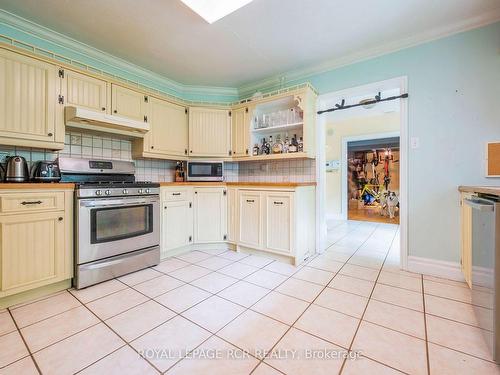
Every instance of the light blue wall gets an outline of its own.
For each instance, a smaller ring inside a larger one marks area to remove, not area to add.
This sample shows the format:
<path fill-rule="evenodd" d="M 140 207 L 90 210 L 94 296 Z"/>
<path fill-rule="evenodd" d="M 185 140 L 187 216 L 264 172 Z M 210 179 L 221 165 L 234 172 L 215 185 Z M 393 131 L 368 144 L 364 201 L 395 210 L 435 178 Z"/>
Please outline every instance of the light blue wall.
<path fill-rule="evenodd" d="M 407 76 L 409 88 L 409 135 L 420 138 L 420 148 L 409 150 L 409 255 L 459 262 L 459 211 L 457 185 L 500 185 L 500 179 L 488 179 L 484 177 L 485 141 L 500 140 L 500 22 L 485 27 L 456 35 L 309 77 L 304 77 L 301 81 L 309 81 L 321 94 L 400 76 Z M 296 81 L 287 84 L 300 83 Z"/>

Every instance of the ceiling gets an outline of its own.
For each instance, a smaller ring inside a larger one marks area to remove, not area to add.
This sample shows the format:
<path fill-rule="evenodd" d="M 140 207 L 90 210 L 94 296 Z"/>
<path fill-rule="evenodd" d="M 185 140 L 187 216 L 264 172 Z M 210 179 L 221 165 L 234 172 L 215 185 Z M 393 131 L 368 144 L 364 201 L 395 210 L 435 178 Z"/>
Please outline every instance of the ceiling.
<path fill-rule="evenodd" d="M 408 40 L 429 39 L 466 26 L 500 11 L 500 0 L 381 0 L 377 1 L 305 0 L 256 0 L 213 24 L 209 24 L 178 0 L 0 0 L 1 8 L 111 54 L 184 84 L 237 87 L 291 70 L 296 70 L 338 60 L 384 46 L 409 44 Z"/>

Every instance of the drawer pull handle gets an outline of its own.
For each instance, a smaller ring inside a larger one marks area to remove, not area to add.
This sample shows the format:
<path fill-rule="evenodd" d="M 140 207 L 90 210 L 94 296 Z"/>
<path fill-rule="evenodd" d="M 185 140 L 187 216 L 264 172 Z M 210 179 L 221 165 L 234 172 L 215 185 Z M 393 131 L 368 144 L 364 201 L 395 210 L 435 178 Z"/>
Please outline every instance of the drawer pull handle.
<path fill-rule="evenodd" d="M 172 193 L 173 196 L 179 196 L 182 194 L 179 192 L 175 193 Z"/>
<path fill-rule="evenodd" d="M 20 204 L 24 205 L 27 205 L 42 204 L 42 201 L 38 200 L 39 201 L 24 201 Z"/>
<path fill-rule="evenodd" d="M 254 203 L 254 200 L 247 199 L 246 202 L 250 203 Z"/>
<path fill-rule="evenodd" d="M 283 202 L 275 201 L 274 200 L 274 204 L 277 205 L 283 205 Z"/>

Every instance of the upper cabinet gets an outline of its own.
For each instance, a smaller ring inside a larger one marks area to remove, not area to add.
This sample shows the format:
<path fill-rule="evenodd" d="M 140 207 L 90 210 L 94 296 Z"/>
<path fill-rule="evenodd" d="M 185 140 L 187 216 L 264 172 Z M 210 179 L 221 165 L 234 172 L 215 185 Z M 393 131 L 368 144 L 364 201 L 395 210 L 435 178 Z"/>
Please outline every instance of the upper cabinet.
<path fill-rule="evenodd" d="M 151 127 L 149 132 L 145 134 L 144 139 L 140 139 L 134 142 L 133 149 L 134 157 L 170 158 L 179 159 L 186 159 L 188 152 L 188 116 L 186 107 L 175 104 L 153 97 L 149 97 L 149 114 L 148 121 Z"/>
<path fill-rule="evenodd" d="M 58 84 L 58 70 L 56 66 L 6 49 L 0 49 L 0 105 L 0 143 L 9 145 L 55 149 L 64 149 L 64 134 L 63 111 L 62 105 L 58 104 L 59 89 Z"/>
<path fill-rule="evenodd" d="M 61 79 L 61 93 L 64 98 L 64 105 L 79 107 L 99 112 L 105 112 L 109 111 L 108 107 L 107 88 L 107 82 L 103 80 L 69 70 L 63 69 L 59 69 L 59 75 Z"/>
<path fill-rule="evenodd" d="M 250 153 L 249 136 L 248 107 L 244 107 L 232 111 L 231 118 L 231 153 L 234 158 L 244 157 L 248 157 Z"/>
<path fill-rule="evenodd" d="M 217 109 L 198 107 L 189 107 L 189 157 L 231 157 L 231 139 L 230 135 L 231 121 L 231 114 L 230 110 L 224 109 Z"/>
<path fill-rule="evenodd" d="M 115 84 L 111 84 L 111 98 L 112 114 L 122 117 L 138 121 L 148 122 L 148 106 L 149 98 L 146 94 Z"/>

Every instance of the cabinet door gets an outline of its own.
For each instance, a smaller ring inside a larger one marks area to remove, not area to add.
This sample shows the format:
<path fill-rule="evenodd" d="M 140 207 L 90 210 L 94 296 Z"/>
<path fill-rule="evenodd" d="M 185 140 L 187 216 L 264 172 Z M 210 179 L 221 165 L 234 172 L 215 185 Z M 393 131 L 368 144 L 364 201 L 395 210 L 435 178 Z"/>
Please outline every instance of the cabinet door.
<path fill-rule="evenodd" d="M 238 188 L 227 188 L 227 207 L 228 237 L 228 241 L 234 243 L 238 242 L 238 230 L 239 226 L 238 207 Z"/>
<path fill-rule="evenodd" d="M 220 242 L 227 239 L 227 215 L 226 208 L 227 204 L 225 188 L 195 188 L 194 193 L 194 239 L 196 243 L 203 243 Z"/>
<path fill-rule="evenodd" d="M 151 125 L 151 129 L 146 135 L 145 144 L 149 146 L 149 150 L 143 150 L 149 152 L 172 156 L 186 156 L 188 145 L 188 125 L 186 109 L 185 107 L 170 103 L 166 101 L 150 97 L 149 100 L 149 112 L 150 114 L 148 119 Z"/>
<path fill-rule="evenodd" d="M 66 279 L 65 266 L 66 262 L 65 255 L 65 226 L 64 222 L 65 216 L 63 211 L 56 212 L 0 216 L 0 242 L 1 266 L 0 297 L 20 292 Z"/>
<path fill-rule="evenodd" d="M 228 110 L 210 109 L 205 108 L 191 107 L 189 110 L 189 156 L 226 157 L 230 156 L 230 145 L 231 141 L 230 136 L 230 118 Z"/>
<path fill-rule="evenodd" d="M 65 105 L 80 107 L 100 112 L 105 112 L 107 109 L 107 85 L 106 81 L 95 78 L 69 70 L 63 70 L 64 77 L 62 79 L 62 94 L 64 97 Z"/>
<path fill-rule="evenodd" d="M 112 105 L 112 114 L 134 120 L 147 122 L 148 96 L 140 92 L 129 89 L 118 85 L 113 84 L 111 85 Z"/>
<path fill-rule="evenodd" d="M 59 118 L 55 112 L 62 109 L 57 102 L 59 93 L 57 85 L 56 66 L 0 48 L 0 137 L 13 139 L 6 144 L 13 145 L 23 145 L 37 147 L 35 141 L 54 142 L 64 140 L 64 127 L 56 126 Z M 62 131 L 56 139 L 56 127 Z"/>
<path fill-rule="evenodd" d="M 262 245 L 262 218 L 261 195 L 258 191 L 240 191 L 239 196 L 239 243 L 244 246 L 255 248 L 260 248 Z"/>
<path fill-rule="evenodd" d="M 162 226 L 162 253 L 191 244 L 193 239 L 193 226 L 192 203 L 188 201 L 173 201 L 164 203 Z"/>
<path fill-rule="evenodd" d="M 242 157 L 249 156 L 249 125 L 247 120 L 248 118 L 248 108 L 241 108 L 236 110 L 232 111 L 231 121 L 232 121 L 231 133 L 232 143 L 232 147 L 231 149 L 233 157 Z"/>
<path fill-rule="evenodd" d="M 292 234 L 293 222 L 293 193 L 277 192 L 268 192 L 266 195 L 266 218 L 265 222 L 266 244 L 266 248 L 270 250 L 282 252 L 288 254 L 292 252 L 293 246 L 293 238 Z"/>

